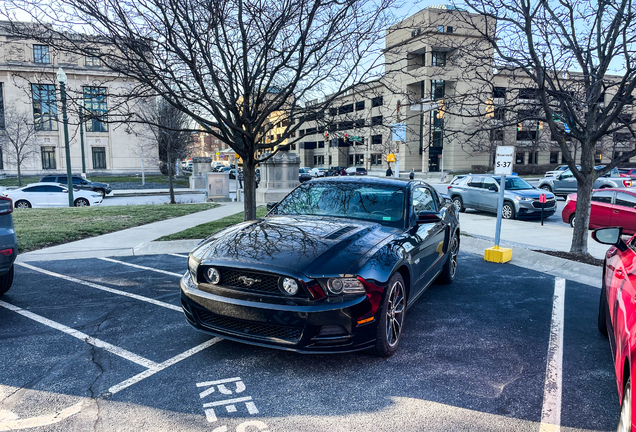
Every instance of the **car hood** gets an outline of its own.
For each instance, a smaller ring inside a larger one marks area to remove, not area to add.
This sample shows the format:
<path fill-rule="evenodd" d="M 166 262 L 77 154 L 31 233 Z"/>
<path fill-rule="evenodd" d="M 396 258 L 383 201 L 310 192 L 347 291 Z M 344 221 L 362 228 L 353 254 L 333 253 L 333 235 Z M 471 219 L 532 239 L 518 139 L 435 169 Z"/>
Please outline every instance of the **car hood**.
<path fill-rule="evenodd" d="M 397 234 L 399 230 L 376 223 L 349 219 L 305 216 L 277 216 L 238 225 L 215 235 L 204 243 L 194 253 L 204 261 L 236 262 L 257 264 L 259 268 L 268 267 L 278 268 L 302 273 L 308 277 L 345 274 L 350 267 L 363 257 L 376 245 L 391 235 Z"/>
<path fill-rule="evenodd" d="M 533 189 L 525 189 L 523 190 L 505 190 L 506 194 L 525 197 L 529 198 L 540 199 L 541 194 L 545 194 L 547 199 L 551 199 L 554 198 L 554 194 L 547 192 L 543 190 Z"/>

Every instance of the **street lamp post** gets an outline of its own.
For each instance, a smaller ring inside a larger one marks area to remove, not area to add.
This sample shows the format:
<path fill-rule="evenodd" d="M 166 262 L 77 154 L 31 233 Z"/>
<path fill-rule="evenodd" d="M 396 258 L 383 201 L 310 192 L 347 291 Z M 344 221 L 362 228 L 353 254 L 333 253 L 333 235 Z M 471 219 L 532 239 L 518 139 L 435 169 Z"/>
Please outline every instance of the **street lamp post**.
<path fill-rule="evenodd" d="M 79 119 L 80 139 L 81 147 L 82 169 L 82 173 L 84 178 L 86 178 L 86 173 L 85 154 L 84 145 L 83 122 L 83 106 L 80 106 L 79 113 Z"/>
<path fill-rule="evenodd" d="M 73 190 L 72 175 L 69 141 L 67 112 L 66 95 L 66 87 L 67 77 L 61 66 L 57 73 L 57 78 L 60 85 L 60 89 L 62 105 L 62 112 L 66 155 L 67 175 L 67 184 L 69 203 L 69 208 L 74 206 Z"/>

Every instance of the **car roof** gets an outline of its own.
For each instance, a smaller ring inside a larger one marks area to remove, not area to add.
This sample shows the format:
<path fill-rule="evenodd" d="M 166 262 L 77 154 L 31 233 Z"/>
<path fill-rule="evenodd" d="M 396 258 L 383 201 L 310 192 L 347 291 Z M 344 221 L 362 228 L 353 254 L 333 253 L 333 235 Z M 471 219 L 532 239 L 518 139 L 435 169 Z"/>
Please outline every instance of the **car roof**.
<path fill-rule="evenodd" d="M 629 188 L 610 188 L 594 189 L 593 192 L 606 191 L 626 192 L 627 192 L 631 194 L 636 195 L 636 187 L 633 187 Z"/>
<path fill-rule="evenodd" d="M 315 183 L 328 182 L 344 182 L 351 183 L 370 184 L 389 185 L 401 187 L 407 187 L 411 184 L 427 184 L 419 180 L 401 179 L 389 177 L 346 177 L 336 177 L 318 178 L 311 181 Z"/>
<path fill-rule="evenodd" d="M 39 182 L 35 183 L 32 183 L 22 187 L 23 188 L 35 186 L 46 185 L 50 185 L 66 187 L 66 186 L 67 185 L 56 182 Z"/>

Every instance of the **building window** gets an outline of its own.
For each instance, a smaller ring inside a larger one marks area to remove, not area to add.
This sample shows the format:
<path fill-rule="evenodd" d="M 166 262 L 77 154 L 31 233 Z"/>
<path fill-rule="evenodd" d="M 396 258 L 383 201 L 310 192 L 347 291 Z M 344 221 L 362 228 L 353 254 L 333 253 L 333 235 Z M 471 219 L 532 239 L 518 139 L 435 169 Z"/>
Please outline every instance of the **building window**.
<path fill-rule="evenodd" d="M 344 105 L 338 108 L 338 114 L 345 114 L 353 112 L 354 105 L 352 104 L 346 104 L 348 105 Z"/>
<path fill-rule="evenodd" d="M 355 107 L 356 111 L 364 110 L 365 106 L 365 101 L 358 101 L 360 102 L 356 102 Z"/>
<path fill-rule="evenodd" d="M 453 33 L 453 27 L 451 26 L 447 26 L 447 33 Z"/>
<path fill-rule="evenodd" d="M 45 169 L 56 169 L 55 148 L 54 146 L 41 146 L 42 168 Z"/>
<path fill-rule="evenodd" d="M 382 155 L 380 154 L 371 154 L 371 165 L 381 165 L 382 163 Z"/>
<path fill-rule="evenodd" d="M 446 52 L 442 51 L 432 51 L 432 66 L 436 66 L 443 67 L 446 65 Z"/>
<path fill-rule="evenodd" d="M 440 148 L 443 147 L 443 131 L 437 130 L 432 132 L 432 139 L 431 146 Z"/>
<path fill-rule="evenodd" d="M 86 125 L 86 132 L 107 132 L 107 95 L 105 87 L 84 87 L 84 102 Z"/>
<path fill-rule="evenodd" d="M 442 99 L 444 98 L 445 90 L 445 81 L 443 80 L 432 80 L 431 83 L 431 99 L 436 100 Z"/>
<path fill-rule="evenodd" d="M 92 149 L 93 169 L 106 169 L 106 151 L 105 147 L 93 147 Z"/>
<path fill-rule="evenodd" d="M 505 98 L 506 96 L 506 88 L 504 87 L 494 87 L 493 92 L 493 97 L 496 98 Z"/>
<path fill-rule="evenodd" d="M 0 170 L 4 170 L 3 155 L 2 149 L 0 146 Z"/>
<path fill-rule="evenodd" d="M 537 131 L 535 130 L 519 130 L 521 131 L 517 131 L 517 141 L 532 141 L 536 140 L 537 136 Z"/>
<path fill-rule="evenodd" d="M 324 141 L 318 141 L 318 148 L 324 148 L 325 146 L 325 145 Z"/>
<path fill-rule="evenodd" d="M 4 84 L 0 83 L 0 129 L 4 129 L 5 127 L 4 107 L 3 98 L 3 85 Z"/>
<path fill-rule="evenodd" d="M 316 133 L 317 129 L 315 128 L 307 128 L 305 131 L 305 135 L 312 135 Z"/>
<path fill-rule="evenodd" d="M 444 31 L 444 27 L 443 25 L 439 25 L 438 28 L 438 32 L 439 32 L 443 33 Z"/>
<path fill-rule="evenodd" d="M 502 129 L 494 129 L 490 131 L 490 135 L 491 141 L 503 141 L 503 139 L 504 133 Z"/>
<path fill-rule="evenodd" d="M 86 55 L 85 60 L 85 66 L 93 67 L 97 67 L 101 66 L 101 60 L 98 56 L 100 51 L 98 50 L 100 49 L 88 49 L 89 55 Z"/>
<path fill-rule="evenodd" d="M 328 158 L 329 163 L 328 164 L 330 167 L 332 164 L 332 155 L 329 155 Z"/>
<path fill-rule="evenodd" d="M 361 128 L 365 126 L 365 120 L 363 119 L 358 119 L 354 121 L 354 127 L 359 128 Z"/>
<path fill-rule="evenodd" d="M 383 98 L 384 97 L 380 96 L 371 99 L 372 107 L 378 107 L 383 105 Z"/>
<path fill-rule="evenodd" d="M 336 108 L 329 108 L 329 112 L 328 110 L 330 116 L 336 116 L 337 114 L 338 109 Z"/>
<path fill-rule="evenodd" d="M 538 164 L 538 157 L 539 153 L 537 152 L 530 152 L 529 157 L 528 164 Z"/>
<path fill-rule="evenodd" d="M 357 165 L 364 165 L 364 155 L 360 154 L 356 154 L 354 164 Z"/>
<path fill-rule="evenodd" d="M 523 89 L 519 89 L 519 99 L 530 100 L 538 99 L 537 98 L 537 90 L 533 88 L 521 88 Z"/>
<path fill-rule="evenodd" d="M 375 145 L 378 144 L 382 144 L 382 135 L 373 135 L 371 138 L 371 143 Z"/>
<path fill-rule="evenodd" d="M 505 118 L 505 108 L 501 107 L 497 107 L 494 109 L 493 118 L 495 120 L 503 121 Z"/>
<path fill-rule="evenodd" d="M 321 156 L 314 156 L 314 165 L 324 165 L 324 155 L 319 155 Z"/>
<path fill-rule="evenodd" d="M 38 131 L 50 131 L 57 130 L 57 110 L 55 89 L 55 85 L 41 84 L 32 84 L 32 95 L 34 119 L 34 128 Z"/>
<path fill-rule="evenodd" d="M 556 151 L 558 152 L 550 152 L 550 164 L 556 164 L 558 163 L 559 155 L 560 152 Z"/>
<path fill-rule="evenodd" d="M 353 155 L 349 155 L 348 160 L 348 166 L 352 166 L 354 162 L 353 161 Z"/>
<path fill-rule="evenodd" d="M 290 149 L 295 151 L 296 149 L 296 144 L 294 143 L 290 145 Z"/>
<path fill-rule="evenodd" d="M 49 50 L 49 46 L 45 45 L 33 45 L 33 52 L 34 62 L 36 63 L 49 64 L 50 62 Z"/>
<path fill-rule="evenodd" d="M 525 158 L 525 152 L 518 152 L 516 153 L 515 164 L 524 164 Z"/>
<path fill-rule="evenodd" d="M 371 118 L 372 127 L 373 126 L 381 126 L 383 121 L 383 116 L 375 116 Z"/>

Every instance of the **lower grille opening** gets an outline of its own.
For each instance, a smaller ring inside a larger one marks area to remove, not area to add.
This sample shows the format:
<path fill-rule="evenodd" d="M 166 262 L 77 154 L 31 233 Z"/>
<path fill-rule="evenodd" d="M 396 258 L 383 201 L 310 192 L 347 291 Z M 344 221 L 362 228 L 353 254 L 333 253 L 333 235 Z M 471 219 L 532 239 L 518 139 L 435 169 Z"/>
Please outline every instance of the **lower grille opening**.
<path fill-rule="evenodd" d="M 242 320 L 218 315 L 206 310 L 197 309 L 196 312 L 199 319 L 202 324 L 212 329 L 217 329 L 237 333 L 248 336 L 275 338 L 295 342 L 300 339 L 302 332 L 302 328 L 273 325 Z"/>

